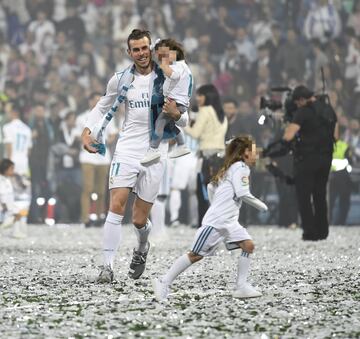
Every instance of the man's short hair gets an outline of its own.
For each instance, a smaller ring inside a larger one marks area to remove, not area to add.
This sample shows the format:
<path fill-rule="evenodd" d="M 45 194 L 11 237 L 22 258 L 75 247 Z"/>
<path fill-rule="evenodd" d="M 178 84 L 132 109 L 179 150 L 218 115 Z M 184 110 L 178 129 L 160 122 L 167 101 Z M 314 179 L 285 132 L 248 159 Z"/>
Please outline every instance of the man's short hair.
<path fill-rule="evenodd" d="M 314 93 L 305 86 L 303 85 L 298 85 L 294 90 L 292 96 L 293 100 L 296 101 L 302 98 L 307 99 L 311 98 L 314 94 Z"/>
<path fill-rule="evenodd" d="M 238 103 L 236 99 L 231 97 L 227 97 L 223 99 L 223 105 L 227 103 L 233 103 L 237 108 L 238 104 Z"/>
<path fill-rule="evenodd" d="M 149 43 L 151 44 L 151 35 L 150 31 L 146 30 L 134 29 L 130 34 L 128 37 L 127 42 L 128 47 L 130 50 L 130 46 L 129 44 L 130 40 L 138 40 L 143 38 L 146 37 L 149 39 Z"/>

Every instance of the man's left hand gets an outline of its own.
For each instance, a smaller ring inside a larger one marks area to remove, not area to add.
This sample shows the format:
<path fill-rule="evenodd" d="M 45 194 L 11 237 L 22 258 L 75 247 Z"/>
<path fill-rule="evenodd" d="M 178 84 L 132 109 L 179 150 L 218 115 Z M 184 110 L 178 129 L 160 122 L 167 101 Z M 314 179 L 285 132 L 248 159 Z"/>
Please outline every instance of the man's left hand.
<path fill-rule="evenodd" d="M 163 106 L 162 111 L 165 114 L 170 118 L 176 121 L 180 119 L 181 115 L 181 114 L 178 109 L 177 109 L 175 100 L 174 100 L 167 98 Z"/>

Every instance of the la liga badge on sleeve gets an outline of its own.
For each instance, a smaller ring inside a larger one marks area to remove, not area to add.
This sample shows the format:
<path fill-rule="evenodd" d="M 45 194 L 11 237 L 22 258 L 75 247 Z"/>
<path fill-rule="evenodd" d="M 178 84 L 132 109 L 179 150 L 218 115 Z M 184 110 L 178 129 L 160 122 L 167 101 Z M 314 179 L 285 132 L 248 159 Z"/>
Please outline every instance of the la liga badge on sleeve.
<path fill-rule="evenodd" d="M 247 176 L 243 176 L 241 179 L 243 187 L 244 186 L 250 185 L 249 184 L 249 177 Z"/>

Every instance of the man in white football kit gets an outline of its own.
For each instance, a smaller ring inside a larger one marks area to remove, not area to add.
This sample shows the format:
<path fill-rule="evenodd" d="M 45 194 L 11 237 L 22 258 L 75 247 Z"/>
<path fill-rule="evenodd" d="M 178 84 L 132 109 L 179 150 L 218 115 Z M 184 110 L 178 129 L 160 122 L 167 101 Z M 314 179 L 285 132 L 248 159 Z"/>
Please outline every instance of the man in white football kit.
<path fill-rule="evenodd" d="M 202 221 L 202 225 L 197 232 L 190 252 L 178 258 L 164 276 L 153 281 L 155 295 L 158 300 L 165 300 L 169 293 L 169 287 L 177 276 L 194 263 L 213 253 L 221 242 L 225 243 L 226 248 L 230 250 L 241 248 L 242 252 L 239 258 L 235 297 L 245 298 L 262 296 L 262 294 L 249 284 L 247 280 L 250 264 L 249 254 L 254 251 L 254 244 L 246 229 L 238 223 L 239 210 L 243 201 L 262 211 L 266 211 L 268 207 L 249 192 L 249 178 L 250 170 L 248 165 L 252 165 L 256 162 L 257 156 L 256 146 L 250 137 L 235 137 L 227 147 L 224 164 L 208 187 L 209 199 L 211 204 Z"/>
<path fill-rule="evenodd" d="M 150 46 L 151 40 L 149 32 L 135 29 L 128 37 L 128 53 L 135 64 L 123 72 L 115 73 L 108 83 L 106 93 L 98 102 L 93 110 L 82 135 L 82 141 L 85 149 L 91 153 L 99 152 L 98 134 L 92 129 L 98 122 L 112 117 L 110 108 L 113 112 L 117 109 L 112 106 L 116 100 L 125 100 L 125 120 L 117 144 L 110 168 L 109 186 L 110 190 L 110 206 L 104 227 L 104 258 L 105 264 L 98 278 L 98 282 L 111 282 L 113 278 L 113 261 L 121 239 L 121 225 L 124 217 L 126 205 L 130 191 L 137 193 L 133 206 L 132 220 L 138 241 L 138 246 L 134 249 L 129 271 L 129 276 L 137 280 L 143 273 L 149 248 L 148 236 L 151 229 L 151 224 L 148 218 L 152 205 L 156 198 L 163 173 L 168 149 L 168 141 L 161 142 L 159 149 L 161 153 L 161 160 L 146 167 L 141 165 L 140 161 L 149 148 L 151 136 L 153 132 L 154 118 L 160 111 L 164 112 L 180 126 L 186 126 L 188 119 L 187 113 L 181 114 L 176 107 L 176 102 L 165 102 L 160 89 L 165 79 L 160 69 L 152 60 Z M 131 75 L 129 83 L 123 84 L 121 78 Z"/>
<path fill-rule="evenodd" d="M 186 112 L 188 109 L 193 87 L 193 81 L 191 72 L 185 61 L 185 56 L 183 48 L 178 42 L 173 39 L 164 39 L 155 44 L 155 48 L 156 54 L 160 63 L 160 66 L 166 78 L 163 87 L 163 93 L 167 100 L 175 100 L 175 101 L 180 112 Z M 155 136 L 151 141 L 149 150 L 145 156 L 141 161 L 141 164 L 145 165 L 152 161 L 159 159 L 161 155 L 158 149 L 160 143 L 163 137 L 165 125 L 170 125 L 176 134 L 175 140 L 178 146 L 169 154 L 170 158 L 176 158 L 191 153 L 185 143 L 184 132 L 176 127 L 173 121 L 165 114 L 161 113 L 155 123 Z"/>
<path fill-rule="evenodd" d="M 30 127 L 20 120 L 20 113 L 19 108 L 14 102 L 10 102 L 6 104 L 6 108 L 10 121 L 3 126 L 4 141 L 6 157 L 12 160 L 15 164 L 15 173 L 22 176 L 29 176 L 29 153 L 32 146 L 32 133 Z"/>

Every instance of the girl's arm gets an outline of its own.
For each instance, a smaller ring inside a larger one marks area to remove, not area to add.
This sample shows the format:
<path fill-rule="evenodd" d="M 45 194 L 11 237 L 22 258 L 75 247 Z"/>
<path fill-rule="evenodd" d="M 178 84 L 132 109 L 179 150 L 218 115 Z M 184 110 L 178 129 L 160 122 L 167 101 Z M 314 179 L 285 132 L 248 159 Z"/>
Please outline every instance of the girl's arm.
<path fill-rule="evenodd" d="M 260 200 L 252 195 L 250 191 L 249 184 L 249 176 L 250 172 L 248 168 L 240 164 L 238 169 L 235 170 L 233 174 L 232 181 L 236 197 L 240 199 L 244 202 L 257 209 L 264 212 L 268 210 L 268 206 Z"/>
<path fill-rule="evenodd" d="M 243 201 L 253 207 L 263 212 L 266 212 L 268 209 L 267 205 L 263 202 L 254 196 L 250 193 L 241 197 L 242 201 Z"/>

